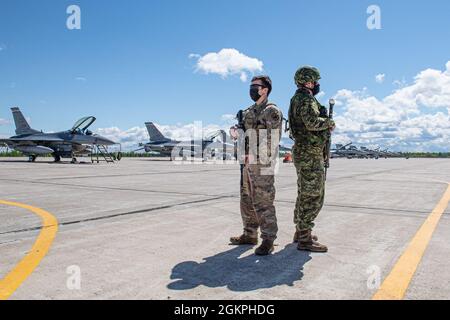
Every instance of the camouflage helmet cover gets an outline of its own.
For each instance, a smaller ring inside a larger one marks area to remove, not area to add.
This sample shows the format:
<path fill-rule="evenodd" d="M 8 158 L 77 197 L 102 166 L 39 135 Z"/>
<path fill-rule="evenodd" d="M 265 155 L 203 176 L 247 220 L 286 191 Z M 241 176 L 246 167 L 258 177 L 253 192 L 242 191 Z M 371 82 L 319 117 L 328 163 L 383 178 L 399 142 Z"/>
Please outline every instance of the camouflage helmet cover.
<path fill-rule="evenodd" d="M 295 82 L 297 86 L 302 85 L 308 82 L 315 82 L 321 79 L 320 72 L 317 68 L 309 66 L 305 66 L 299 69 L 298 69 L 295 75 Z"/>

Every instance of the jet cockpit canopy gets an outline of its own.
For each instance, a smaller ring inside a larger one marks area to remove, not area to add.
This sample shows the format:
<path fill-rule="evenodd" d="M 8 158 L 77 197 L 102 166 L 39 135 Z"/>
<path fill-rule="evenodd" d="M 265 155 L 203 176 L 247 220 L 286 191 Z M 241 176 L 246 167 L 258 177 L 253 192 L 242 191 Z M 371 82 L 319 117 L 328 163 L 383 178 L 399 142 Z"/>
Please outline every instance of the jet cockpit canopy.
<path fill-rule="evenodd" d="M 87 116 L 89 117 L 84 117 L 77 121 L 74 125 L 71 130 L 74 134 L 76 132 L 80 133 L 89 134 L 89 131 L 87 130 L 96 120 L 96 118 L 92 116 Z"/>

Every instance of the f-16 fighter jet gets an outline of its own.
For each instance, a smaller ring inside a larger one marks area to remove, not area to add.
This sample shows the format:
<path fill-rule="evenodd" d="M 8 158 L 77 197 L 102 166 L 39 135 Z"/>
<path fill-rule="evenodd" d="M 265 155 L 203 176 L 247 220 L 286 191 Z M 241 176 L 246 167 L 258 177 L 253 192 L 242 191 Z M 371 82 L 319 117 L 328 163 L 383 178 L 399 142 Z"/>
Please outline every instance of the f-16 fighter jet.
<path fill-rule="evenodd" d="M 55 162 L 60 162 L 62 158 L 70 158 L 74 164 L 77 161 L 75 156 L 93 152 L 93 148 L 98 148 L 106 151 L 106 147 L 112 145 L 118 144 L 106 138 L 91 132 L 87 129 L 95 122 L 96 118 L 92 116 L 81 118 L 70 130 L 54 133 L 46 133 L 31 128 L 19 108 L 11 108 L 16 128 L 16 135 L 8 139 L 0 139 L 0 143 L 20 152 L 29 157 L 29 162 L 34 162 L 38 156 L 50 154 L 54 156 Z M 120 159 L 120 152 L 117 158 Z"/>

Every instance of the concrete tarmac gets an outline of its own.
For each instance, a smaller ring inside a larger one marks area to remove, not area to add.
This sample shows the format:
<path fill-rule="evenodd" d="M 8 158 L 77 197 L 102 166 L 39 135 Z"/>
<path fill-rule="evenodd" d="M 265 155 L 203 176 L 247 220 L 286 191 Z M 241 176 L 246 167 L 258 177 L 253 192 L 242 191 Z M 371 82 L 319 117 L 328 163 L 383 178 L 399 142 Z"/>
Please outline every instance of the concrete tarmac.
<path fill-rule="evenodd" d="M 293 164 L 281 164 L 276 180 L 276 207 L 280 230 L 274 255 L 259 258 L 253 254 L 255 246 L 232 247 L 228 245 L 229 237 L 240 235 L 242 228 L 239 206 L 239 167 L 235 164 L 177 164 L 149 159 L 126 159 L 114 164 L 53 164 L 50 159 L 40 159 L 34 164 L 19 158 L 0 158 L 0 200 L 16 202 L 42 208 L 56 217 L 59 223 L 59 230 L 49 252 L 33 272 L 12 295 L 10 299 L 371 299 L 377 290 L 376 283 L 385 279 L 416 233 L 443 196 L 450 182 L 450 159 L 393 159 L 363 160 L 333 159 L 328 176 L 325 206 L 317 220 L 316 235 L 330 248 L 327 254 L 314 254 L 298 251 L 292 241 L 294 230 L 292 219 L 297 190 L 295 171 Z M 450 209 L 447 206 L 405 295 L 405 299 L 450 299 Z M 6 276 L 29 253 L 41 230 L 40 218 L 27 210 L 0 204 L 0 279 Z M 80 287 L 73 286 L 73 269 L 80 271 Z"/>

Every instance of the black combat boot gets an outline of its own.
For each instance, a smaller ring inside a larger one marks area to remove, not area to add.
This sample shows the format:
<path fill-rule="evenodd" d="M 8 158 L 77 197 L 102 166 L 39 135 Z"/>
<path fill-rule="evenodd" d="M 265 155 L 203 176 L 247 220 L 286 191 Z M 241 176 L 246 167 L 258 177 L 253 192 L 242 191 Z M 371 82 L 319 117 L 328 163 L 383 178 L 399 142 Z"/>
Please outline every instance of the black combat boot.
<path fill-rule="evenodd" d="M 244 234 L 238 237 L 231 237 L 230 240 L 230 245 L 256 245 L 258 242 L 258 238 L 256 237 L 254 238 Z"/>
<path fill-rule="evenodd" d="M 323 253 L 328 251 L 328 249 L 326 246 L 321 244 L 315 240 L 314 241 L 311 232 L 311 230 L 303 230 L 305 231 L 300 231 L 298 239 L 298 244 L 297 249 L 300 250 Z"/>
<path fill-rule="evenodd" d="M 274 241 L 265 239 L 259 247 L 255 250 L 255 254 L 261 256 L 269 255 L 269 254 L 273 252 L 274 248 Z"/>
<path fill-rule="evenodd" d="M 297 229 L 294 235 L 293 241 L 294 243 L 298 243 L 298 240 L 300 233 Z M 318 237 L 316 235 L 312 235 L 312 239 L 315 241 L 318 241 Z"/>

